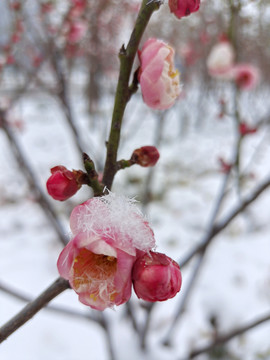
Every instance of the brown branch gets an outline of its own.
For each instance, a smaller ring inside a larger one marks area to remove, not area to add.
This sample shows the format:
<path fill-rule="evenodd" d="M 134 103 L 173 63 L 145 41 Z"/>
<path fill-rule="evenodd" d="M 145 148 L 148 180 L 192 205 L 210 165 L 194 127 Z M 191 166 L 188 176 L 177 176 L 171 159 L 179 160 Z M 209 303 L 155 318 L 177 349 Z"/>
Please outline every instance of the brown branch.
<path fill-rule="evenodd" d="M 68 281 L 62 278 L 59 278 L 50 286 L 39 296 L 34 300 L 28 304 L 16 315 L 0 328 L 0 344 L 5 340 L 14 332 L 28 321 L 39 311 L 43 308 L 53 299 L 65 290 L 69 288 L 70 286 Z"/>
<path fill-rule="evenodd" d="M 67 244 L 68 240 L 65 234 L 65 232 L 59 220 L 57 215 L 47 199 L 39 184 L 37 179 L 21 148 L 13 132 L 10 128 L 8 123 L 6 119 L 6 113 L 0 109 L 0 128 L 2 128 L 6 134 L 7 137 L 14 155 L 20 168 L 23 172 L 28 182 L 30 188 L 34 193 L 36 199 L 54 228 L 57 233 L 62 244 L 65 245 Z"/>
<path fill-rule="evenodd" d="M 109 139 L 107 145 L 107 153 L 105 167 L 104 169 L 103 182 L 108 189 L 111 189 L 114 177 L 117 171 L 117 154 L 119 145 L 122 122 L 125 110 L 130 97 L 135 90 L 134 86 L 129 87 L 129 82 L 133 64 L 140 42 L 146 27 L 154 11 L 155 11 L 161 6 L 161 1 L 153 1 L 149 4 L 147 0 L 143 0 L 134 28 L 127 46 L 125 49 L 124 44 L 119 52 L 120 68 L 114 106 Z"/>
<path fill-rule="evenodd" d="M 221 204 L 222 199 L 225 191 L 225 187 L 227 180 L 227 174 L 226 176 L 224 185 L 216 207 L 209 225 L 209 229 L 203 241 L 189 253 L 186 257 L 184 261 L 180 262 L 181 269 L 185 265 L 196 255 L 198 256 L 194 269 L 185 293 L 179 305 L 173 320 L 166 336 L 163 342 L 167 347 L 171 344 L 172 334 L 175 327 L 179 318 L 185 310 L 185 306 L 190 296 L 193 286 L 203 262 L 204 257 L 207 249 L 210 244 L 215 237 L 217 235 L 226 227 L 230 224 L 232 220 L 252 203 L 266 188 L 270 186 L 270 178 L 266 179 L 263 183 L 256 188 L 253 193 L 248 196 L 233 210 L 231 212 L 224 220 L 214 225 L 214 221 Z"/>
<path fill-rule="evenodd" d="M 68 94 L 68 88 L 61 61 L 62 61 L 61 56 L 59 52 L 55 52 L 52 57 L 52 61 L 55 71 L 59 87 L 59 90 L 58 95 L 61 102 L 63 106 L 67 121 L 73 133 L 75 142 L 78 149 L 81 154 L 83 154 L 85 150 L 83 145 L 78 131 L 75 124 L 75 120 L 73 114 Z"/>
<path fill-rule="evenodd" d="M 264 192 L 270 185 L 270 177 L 263 182 L 259 185 L 257 187 L 251 194 L 243 198 L 241 203 L 234 208 L 224 219 L 217 222 L 210 233 L 204 238 L 202 242 L 193 249 L 190 252 L 181 262 L 180 260 L 180 265 L 182 268 L 197 254 L 203 251 L 209 244 L 216 235 L 217 235 L 225 228 L 230 224 L 232 220 L 244 210 Z"/>
<path fill-rule="evenodd" d="M 238 336 L 252 329 L 265 322 L 270 320 L 270 313 L 269 313 L 264 316 L 257 319 L 247 324 L 232 330 L 226 334 L 215 337 L 217 338 L 210 344 L 194 350 L 190 353 L 189 359 L 191 359 L 201 354 L 209 351 L 216 347 L 218 345 L 223 344 L 227 342 L 233 338 Z"/>
<path fill-rule="evenodd" d="M 62 306 L 53 305 L 49 305 L 44 308 L 44 310 L 51 312 L 65 315 L 76 318 L 80 318 L 84 320 L 93 321 L 99 323 L 103 328 L 103 325 L 101 321 L 96 317 L 89 313 L 85 313 L 73 310 Z M 33 302 L 34 299 L 33 299 L 29 296 L 7 285 L 0 281 L 0 291 L 1 291 L 12 297 L 21 301 L 29 303 L 29 302 Z"/>

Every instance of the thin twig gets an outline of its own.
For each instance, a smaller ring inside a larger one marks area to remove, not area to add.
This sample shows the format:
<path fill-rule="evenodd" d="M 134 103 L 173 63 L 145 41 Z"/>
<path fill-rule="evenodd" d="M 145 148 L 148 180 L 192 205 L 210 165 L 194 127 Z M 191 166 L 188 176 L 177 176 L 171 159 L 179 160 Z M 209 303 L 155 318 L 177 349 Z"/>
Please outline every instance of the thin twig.
<path fill-rule="evenodd" d="M 100 322 L 97 317 L 94 316 L 89 313 L 85 313 L 66 308 L 62 306 L 53 305 L 49 305 L 44 308 L 44 310 L 73 317 L 78 318 L 80 318 L 84 320 L 93 321 L 99 323 L 103 326 Z M 0 291 L 1 291 L 13 297 L 14 298 L 27 303 L 31 302 L 35 299 L 31 299 L 31 297 L 20 292 L 3 283 L 4 282 L 0 282 Z"/>
<path fill-rule="evenodd" d="M 146 340 L 148 332 L 150 328 L 151 319 L 154 307 L 155 307 L 155 303 L 146 303 L 146 304 L 145 308 L 146 312 L 145 322 L 143 327 L 141 331 L 140 337 L 141 343 L 141 348 L 144 350 L 146 350 Z"/>
<path fill-rule="evenodd" d="M 55 53 L 52 57 L 52 61 L 54 66 L 59 86 L 59 92 L 58 94 L 65 111 L 66 118 L 71 129 L 73 133 L 75 142 L 78 149 L 82 155 L 85 151 L 84 147 L 81 140 L 80 136 L 75 124 L 75 121 L 71 107 L 70 100 L 68 94 L 68 88 L 61 62 L 61 57 L 59 53 Z"/>
<path fill-rule="evenodd" d="M 70 286 L 68 281 L 62 278 L 59 278 L 50 286 L 39 296 L 34 300 L 28 304 L 16 315 L 0 328 L 0 344 L 5 340 L 13 333 L 19 328 L 27 322 L 39 311 L 43 308 L 53 299 L 65 290 L 69 288 Z"/>
<path fill-rule="evenodd" d="M 159 8 L 161 4 L 161 1 L 153 2 L 147 5 L 147 0 L 143 0 L 133 31 L 130 37 L 127 47 L 122 46 L 119 54 L 120 64 L 120 68 L 117 88 L 116 91 L 114 107 L 109 138 L 107 145 L 107 153 L 104 171 L 103 182 L 108 189 L 111 189 L 114 177 L 117 171 L 117 154 L 120 140 L 120 136 L 123 117 L 126 106 L 134 89 L 129 89 L 129 82 L 133 64 L 139 45 L 140 41 L 153 12 Z"/>
<path fill-rule="evenodd" d="M 195 265 L 193 269 L 193 272 L 186 287 L 185 293 L 182 297 L 172 322 L 163 343 L 167 346 L 171 345 L 172 334 L 179 318 L 184 313 L 186 304 L 191 295 L 193 287 L 198 275 L 202 265 L 206 249 L 205 247 L 204 250 L 198 254 Z M 207 238 L 211 232 L 220 209 L 226 192 L 227 185 L 229 178 L 230 174 L 229 172 L 224 175 L 220 191 L 215 205 L 210 218 L 208 227 L 207 228 L 208 230 L 205 238 Z M 180 267 L 183 267 L 182 263 Z"/>
<path fill-rule="evenodd" d="M 265 322 L 270 320 L 270 313 L 269 313 L 264 316 L 257 319 L 247 324 L 232 330 L 226 334 L 218 336 L 211 344 L 204 346 L 194 350 L 190 353 L 189 359 L 191 359 L 201 354 L 209 351 L 216 347 L 218 345 L 223 344 L 227 342 L 233 338 L 238 336 L 252 329 Z"/>
<path fill-rule="evenodd" d="M 145 183 L 144 193 L 143 194 L 141 204 L 142 202 L 142 209 L 145 214 L 147 211 L 147 207 L 151 198 L 151 190 L 153 178 L 157 168 L 155 166 L 150 168 L 149 168 Z M 161 112 L 157 114 L 157 120 L 155 126 L 155 136 L 153 144 L 155 147 L 159 148 L 161 144 L 165 121 L 165 112 Z"/>
<path fill-rule="evenodd" d="M 177 321 L 185 309 L 185 305 L 190 295 L 190 293 L 193 287 L 193 284 L 198 274 L 206 251 L 211 242 L 217 234 L 219 234 L 223 229 L 229 225 L 232 220 L 252 203 L 266 188 L 270 186 L 270 178 L 268 178 L 260 185 L 255 189 L 253 193 L 246 197 L 245 200 L 243 197 L 241 204 L 238 205 L 225 219 L 220 221 L 215 225 L 209 228 L 209 230 L 204 240 L 194 249 L 193 249 L 185 259 L 185 262 L 182 262 L 180 266 L 182 267 L 196 255 L 198 254 L 199 257 L 195 266 L 193 274 L 190 279 L 185 295 L 182 300 L 177 310 L 172 323 L 165 339 L 164 342 L 165 345 L 170 345 L 172 337 L 172 333 Z"/>
<path fill-rule="evenodd" d="M 41 188 L 37 179 L 20 146 L 13 132 L 10 128 L 8 123 L 6 119 L 6 113 L 0 110 L 0 126 L 5 132 L 11 146 L 14 155 L 20 168 L 23 172 L 28 182 L 30 188 L 33 192 L 35 196 L 38 203 L 41 207 L 57 233 L 62 244 L 66 246 L 68 239 L 55 211 L 50 204 Z"/>
<path fill-rule="evenodd" d="M 100 312 L 99 314 L 99 318 L 102 324 L 105 331 L 106 340 L 108 349 L 109 357 L 110 355 L 110 360 L 116 360 L 115 352 L 112 339 L 110 326 L 108 321 L 104 313 Z"/>
<path fill-rule="evenodd" d="M 224 219 L 217 222 L 210 233 L 184 257 L 184 259 L 180 261 L 180 265 L 182 268 L 197 254 L 202 251 L 206 248 L 213 238 L 217 235 L 225 228 L 229 225 L 231 221 L 245 209 L 254 201 L 260 196 L 262 192 L 270 186 L 270 177 L 263 182 L 259 185 L 257 187 L 252 193 L 242 199 L 242 203 L 237 205 L 228 215 L 224 217 Z"/>

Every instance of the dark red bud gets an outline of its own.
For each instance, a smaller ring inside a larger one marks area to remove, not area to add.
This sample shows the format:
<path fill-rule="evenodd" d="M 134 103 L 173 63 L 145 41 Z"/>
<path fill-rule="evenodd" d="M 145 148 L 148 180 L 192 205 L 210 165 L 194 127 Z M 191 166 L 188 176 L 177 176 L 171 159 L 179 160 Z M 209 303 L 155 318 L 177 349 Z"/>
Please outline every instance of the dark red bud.
<path fill-rule="evenodd" d="M 134 151 L 131 158 L 132 162 L 133 161 L 137 164 L 144 167 L 149 167 L 154 166 L 157 162 L 160 156 L 160 155 L 156 147 L 152 146 L 144 146 L 140 148 L 135 150 Z"/>
<path fill-rule="evenodd" d="M 132 277 L 134 290 L 138 298 L 151 302 L 160 301 L 164 301 L 173 297 L 181 290 L 182 278 L 179 265 L 173 260 L 164 254 L 150 251 L 137 259 L 133 267 Z"/>

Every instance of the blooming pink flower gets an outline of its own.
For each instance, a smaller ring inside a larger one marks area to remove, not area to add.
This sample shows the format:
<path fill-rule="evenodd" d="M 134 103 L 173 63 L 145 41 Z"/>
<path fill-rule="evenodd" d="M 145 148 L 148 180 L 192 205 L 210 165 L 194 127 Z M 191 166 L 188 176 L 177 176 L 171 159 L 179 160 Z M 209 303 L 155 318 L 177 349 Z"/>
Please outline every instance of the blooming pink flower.
<path fill-rule="evenodd" d="M 256 87 L 260 79 L 260 75 L 259 70 L 258 68 L 250 64 L 238 64 L 233 67 L 232 72 L 232 77 L 235 81 L 238 87 L 243 90 L 250 90 Z"/>
<path fill-rule="evenodd" d="M 198 11 L 200 6 L 200 0 L 169 0 L 169 4 L 170 10 L 176 17 L 180 19 L 181 18 L 189 15 L 194 12 Z"/>
<path fill-rule="evenodd" d="M 71 286 L 79 296 L 79 300 L 86 305 L 98 310 L 103 310 L 108 307 L 125 303 L 131 297 L 131 274 L 133 265 L 136 259 L 137 253 L 148 251 L 155 245 L 153 232 L 132 201 L 111 194 L 97 198 L 93 198 L 74 208 L 70 218 L 71 230 L 75 236 L 63 250 L 60 255 L 57 264 L 60 275 L 69 281 Z"/>
<path fill-rule="evenodd" d="M 46 184 L 48 193 L 56 200 L 62 201 L 66 200 L 75 194 L 81 186 L 77 181 L 76 173 L 70 171 L 63 166 L 57 166 L 51 169 L 52 174 L 48 179 Z"/>
<path fill-rule="evenodd" d="M 164 301 L 175 296 L 180 290 L 182 282 L 182 279 L 179 265 L 173 260 L 164 254 L 150 251 L 149 253 L 145 253 L 142 257 L 138 258 L 135 263 L 133 269 L 133 284 L 136 295 L 141 299 L 152 302 L 159 301 Z"/>
<path fill-rule="evenodd" d="M 139 55 L 141 65 L 138 78 L 141 86 L 142 95 L 145 103 L 152 108 L 162 110 L 171 107 L 180 94 L 179 75 L 178 71 L 174 69 L 174 49 L 162 41 L 152 38 L 147 40 L 142 49 Z"/>
<path fill-rule="evenodd" d="M 217 44 L 213 47 L 207 59 L 207 66 L 209 74 L 212 76 L 220 79 L 229 80 L 233 77 L 231 71 L 234 64 L 234 59 L 235 55 L 233 47 L 231 43 L 227 40 L 222 40 Z"/>
<path fill-rule="evenodd" d="M 143 167 L 150 167 L 154 166 L 157 162 L 160 156 L 158 151 L 156 147 L 152 146 L 144 146 L 135 150 L 134 151 L 131 158 L 136 164 L 138 164 Z"/>

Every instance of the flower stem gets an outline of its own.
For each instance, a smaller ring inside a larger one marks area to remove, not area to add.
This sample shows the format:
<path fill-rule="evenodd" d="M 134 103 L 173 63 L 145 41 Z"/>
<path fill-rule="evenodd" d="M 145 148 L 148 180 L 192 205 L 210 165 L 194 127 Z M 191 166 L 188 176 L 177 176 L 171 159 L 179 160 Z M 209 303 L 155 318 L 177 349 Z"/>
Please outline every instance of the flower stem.
<path fill-rule="evenodd" d="M 142 36 L 153 12 L 159 8 L 162 2 L 158 1 L 149 3 L 149 0 L 143 0 L 134 28 L 129 41 L 127 47 L 123 45 L 119 52 L 120 68 L 117 88 L 116 91 L 114 107 L 109 138 L 107 145 L 107 153 L 103 179 L 104 185 L 109 189 L 111 189 L 114 177 L 117 171 L 117 153 L 119 145 L 122 122 L 126 106 L 131 96 L 134 91 L 132 87 L 129 87 L 129 82 L 133 64 Z"/>

